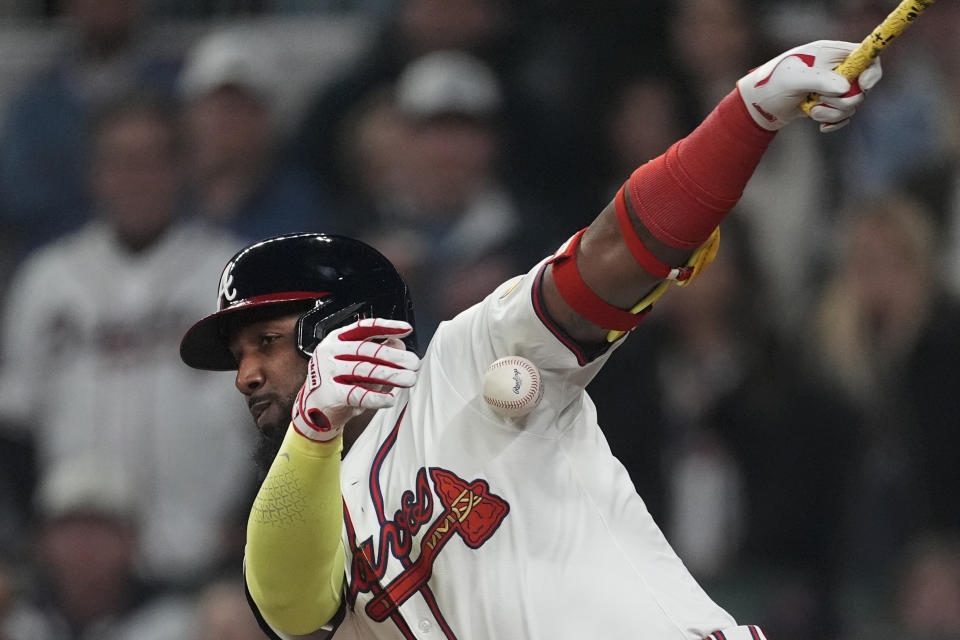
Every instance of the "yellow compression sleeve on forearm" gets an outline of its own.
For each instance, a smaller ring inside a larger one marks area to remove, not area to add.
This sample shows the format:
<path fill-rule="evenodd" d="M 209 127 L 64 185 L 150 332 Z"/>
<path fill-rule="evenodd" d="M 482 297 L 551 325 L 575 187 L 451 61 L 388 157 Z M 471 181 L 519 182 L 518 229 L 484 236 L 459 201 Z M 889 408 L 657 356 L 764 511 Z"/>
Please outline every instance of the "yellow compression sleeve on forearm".
<path fill-rule="evenodd" d="M 292 427 L 287 430 L 282 446 L 256 496 L 248 521 L 245 567 L 248 588 L 264 619 L 278 631 L 296 635 L 304 635 L 317 630 L 334 616 L 340 605 L 344 575 L 344 553 L 341 542 L 343 512 L 339 478 L 342 437 L 327 443 L 313 442 L 301 436 Z"/>

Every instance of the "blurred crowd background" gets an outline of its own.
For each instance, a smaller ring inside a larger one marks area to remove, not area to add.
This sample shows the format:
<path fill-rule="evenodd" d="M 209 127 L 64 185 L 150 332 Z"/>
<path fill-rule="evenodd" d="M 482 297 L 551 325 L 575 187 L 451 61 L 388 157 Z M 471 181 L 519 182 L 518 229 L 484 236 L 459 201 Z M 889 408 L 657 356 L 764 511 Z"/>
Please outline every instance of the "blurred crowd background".
<path fill-rule="evenodd" d="M 495 283 L 527 269 L 596 216 L 631 172 L 691 130 L 746 71 L 787 48 L 819 38 L 859 41 L 895 6 L 894 0 L 676 0 L 672 2 L 512 0 L 0 0 L 0 640 L 239 640 L 262 637 L 246 607 L 240 574 L 246 510 L 259 480 L 250 461 L 253 426 L 229 373 L 201 374 L 179 363 L 178 341 L 190 323 L 213 309 L 221 267 L 232 254 L 251 240 L 294 230 L 335 232 L 366 239 L 395 262 L 411 285 L 423 345 L 439 322 L 481 298 Z M 590 386 L 606 433 L 656 519 L 696 577 L 739 620 L 763 625 L 772 639 L 960 638 L 960 262 L 960 5 L 942 0 L 883 55 L 885 77 L 850 127 L 826 137 L 807 121 L 781 131 L 723 230 L 720 257 L 696 284 L 669 293 Z"/>

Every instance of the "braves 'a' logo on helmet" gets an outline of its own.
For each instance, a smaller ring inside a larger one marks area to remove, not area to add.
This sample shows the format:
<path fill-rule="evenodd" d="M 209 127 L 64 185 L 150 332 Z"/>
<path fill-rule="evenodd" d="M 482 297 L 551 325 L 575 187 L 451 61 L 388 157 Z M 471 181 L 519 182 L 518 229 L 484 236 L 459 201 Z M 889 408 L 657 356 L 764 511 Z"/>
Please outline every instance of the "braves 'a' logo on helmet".
<path fill-rule="evenodd" d="M 237 297 L 237 291 L 233 286 L 234 278 L 232 273 L 235 262 L 231 260 L 226 266 L 221 276 L 219 288 L 219 295 L 221 299 L 221 308 L 227 306 L 227 303 L 231 302 Z"/>

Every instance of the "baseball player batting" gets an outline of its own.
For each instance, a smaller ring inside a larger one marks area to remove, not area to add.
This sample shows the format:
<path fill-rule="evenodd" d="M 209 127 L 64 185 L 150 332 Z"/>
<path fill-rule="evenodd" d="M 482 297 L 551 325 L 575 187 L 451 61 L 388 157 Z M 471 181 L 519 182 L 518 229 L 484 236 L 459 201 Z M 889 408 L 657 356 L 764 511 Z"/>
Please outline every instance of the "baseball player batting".
<path fill-rule="evenodd" d="M 267 444 L 270 465 L 249 516 L 244 573 L 252 606 L 272 638 L 446 638 L 759 640 L 765 637 L 756 626 L 740 625 L 699 587 L 658 529 L 622 466 L 611 456 L 585 386 L 641 321 L 666 285 L 694 279 L 717 249 L 717 227 L 736 202 L 777 130 L 803 115 L 800 105 L 809 93 L 820 95 L 809 115 L 827 132 L 844 126 L 882 74 L 877 59 L 859 76 L 859 90 L 833 70 L 856 44 L 821 40 L 789 50 L 744 76 L 701 125 L 661 156 L 638 168 L 593 222 L 524 274 L 503 283 L 479 303 L 440 326 L 420 359 L 415 342 L 412 307 L 406 286 L 392 265 L 371 247 L 346 237 L 299 233 L 268 239 L 242 250 L 224 267 L 216 312 L 194 325 L 183 338 L 180 355 L 188 365 L 199 369 L 236 370 L 236 381 Z M 494 413 L 481 397 L 484 372 L 492 362 L 508 355 L 527 359 L 540 369 L 542 400 L 521 420 Z"/>

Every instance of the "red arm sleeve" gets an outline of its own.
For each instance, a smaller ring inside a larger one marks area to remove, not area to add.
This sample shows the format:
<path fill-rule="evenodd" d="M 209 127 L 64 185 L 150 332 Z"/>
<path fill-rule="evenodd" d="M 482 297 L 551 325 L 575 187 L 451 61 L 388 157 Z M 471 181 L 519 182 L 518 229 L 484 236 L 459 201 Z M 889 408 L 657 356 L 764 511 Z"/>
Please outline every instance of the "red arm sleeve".
<path fill-rule="evenodd" d="M 757 126 L 745 108 L 738 90 L 734 89 L 694 131 L 670 147 L 667 152 L 637 169 L 629 179 L 628 192 L 632 206 L 645 226 L 660 242 L 679 249 L 693 249 L 701 245 L 738 201 L 746 185 L 775 134 Z"/>

